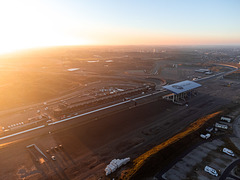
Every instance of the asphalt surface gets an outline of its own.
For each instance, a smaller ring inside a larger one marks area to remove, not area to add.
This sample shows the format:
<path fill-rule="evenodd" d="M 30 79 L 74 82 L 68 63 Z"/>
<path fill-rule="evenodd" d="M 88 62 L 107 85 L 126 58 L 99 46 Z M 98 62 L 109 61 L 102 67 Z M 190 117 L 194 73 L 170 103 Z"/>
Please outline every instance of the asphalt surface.
<path fill-rule="evenodd" d="M 240 159 L 239 159 L 235 161 L 230 165 L 226 168 L 226 169 L 222 174 L 219 179 L 220 180 L 225 180 L 229 175 L 229 174 L 236 165 L 240 164 Z"/>

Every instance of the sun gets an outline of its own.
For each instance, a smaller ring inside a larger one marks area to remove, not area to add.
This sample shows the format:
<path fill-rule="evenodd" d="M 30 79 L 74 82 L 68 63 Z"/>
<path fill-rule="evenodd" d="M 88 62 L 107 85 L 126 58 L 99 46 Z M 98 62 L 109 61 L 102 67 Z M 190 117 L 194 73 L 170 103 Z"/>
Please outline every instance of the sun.
<path fill-rule="evenodd" d="M 81 36 L 75 37 L 69 28 L 71 21 L 68 18 L 67 21 L 64 14 L 52 8 L 53 6 L 49 5 L 45 0 L 41 1 L 25 0 L 20 1 L 18 0 L 12 0 L 4 1 L 0 0 L 0 21 L 1 25 L 0 32 L 0 53 L 6 53 L 21 49 L 42 47 L 49 46 L 74 45 L 86 45 L 92 42 Z"/>

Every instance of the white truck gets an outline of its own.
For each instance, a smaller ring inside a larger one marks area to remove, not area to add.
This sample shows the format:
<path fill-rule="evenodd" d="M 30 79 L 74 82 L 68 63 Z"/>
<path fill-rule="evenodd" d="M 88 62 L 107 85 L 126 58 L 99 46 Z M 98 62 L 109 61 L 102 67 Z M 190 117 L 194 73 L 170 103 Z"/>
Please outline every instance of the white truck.
<path fill-rule="evenodd" d="M 227 130 L 228 128 L 228 126 L 223 124 L 217 123 L 215 123 L 215 127 L 218 128 Z"/>
<path fill-rule="evenodd" d="M 231 118 L 222 116 L 221 119 L 221 121 L 225 121 L 229 123 L 231 122 Z"/>

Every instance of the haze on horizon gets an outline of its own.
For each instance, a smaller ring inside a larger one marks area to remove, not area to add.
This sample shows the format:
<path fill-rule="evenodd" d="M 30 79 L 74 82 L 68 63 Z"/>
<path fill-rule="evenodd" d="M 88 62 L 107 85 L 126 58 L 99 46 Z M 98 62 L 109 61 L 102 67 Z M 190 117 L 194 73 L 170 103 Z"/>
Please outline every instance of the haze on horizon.
<path fill-rule="evenodd" d="M 80 45 L 240 45 L 240 25 L 239 21 L 240 13 L 240 1 L 236 0 L 167 0 L 151 0 L 147 1 L 141 0 L 124 0 L 120 1 L 102 0 L 93 0 L 89 1 L 79 0 L 15 0 L 0 0 L 0 20 L 1 24 L 0 33 L 0 53 L 3 53 L 21 49 L 51 46 Z"/>

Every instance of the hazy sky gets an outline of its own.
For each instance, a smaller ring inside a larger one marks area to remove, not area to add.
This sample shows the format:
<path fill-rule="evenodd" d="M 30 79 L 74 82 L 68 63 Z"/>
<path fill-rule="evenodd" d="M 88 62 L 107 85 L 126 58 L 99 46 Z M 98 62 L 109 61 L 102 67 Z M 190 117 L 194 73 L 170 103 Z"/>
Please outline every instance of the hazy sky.
<path fill-rule="evenodd" d="M 0 0 L 0 52 L 24 48 L 28 48 L 42 46 L 91 44 L 98 45 L 176 45 L 209 44 L 240 44 L 240 0 Z"/>

